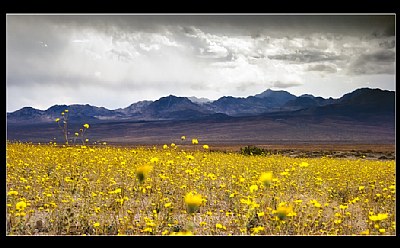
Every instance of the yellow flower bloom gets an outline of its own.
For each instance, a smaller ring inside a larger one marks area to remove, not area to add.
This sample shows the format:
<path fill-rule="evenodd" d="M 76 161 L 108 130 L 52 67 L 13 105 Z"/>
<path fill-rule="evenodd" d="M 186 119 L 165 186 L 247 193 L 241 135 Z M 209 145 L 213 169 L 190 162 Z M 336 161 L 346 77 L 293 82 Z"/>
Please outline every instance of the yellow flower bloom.
<path fill-rule="evenodd" d="M 56 118 L 55 121 L 55 122 L 59 122 L 60 120 L 60 118 Z"/>
<path fill-rule="evenodd" d="M 89 128 L 89 123 L 88 125 L 87 123 L 82 126 L 87 129 Z"/>
<path fill-rule="evenodd" d="M 251 185 L 250 188 L 250 192 L 252 193 L 258 190 L 258 186 L 256 185 Z"/>
<path fill-rule="evenodd" d="M 293 210 L 291 206 L 287 207 L 288 206 L 279 206 L 276 211 L 277 215 L 280 220 L 284 220 L 289 213 L 293 212 Z"/>
<path fill-rule="evenodd" d="M 190 231 L 181 231 L 179 232 L 173 232 L 169 235 L 172 236 L 191 236 L 194 234 Z"/>
<path fill-rule="evenodd" d="M 342 223 L 342 220 L 338 219 L 339 220 L 334 220 L 334 224 L 338 224 Z"/>
<path fill-rule="evenodd" d="M 209 148 L 209 146 L 205 144 L 204 146 L 203 144 L 203 149 L 208 150 Z"/>
<path fill-rule="evenodd" d="M 221 229 L 226 230 L 226 226 L 223 225 L 219 223 L 216 224 L 216 229 Z"/>
<path fill-rule="evenodd" d="M 17 203 L 16 204 L 16 210 L 21 210 L 21 211 L 25 209 L 27 206 L 26 202 L 22 201 L 21 201 Z"/>
<path fill-rule="evenodd" d="M 189 160 L 194 160 L 194 156 L 190 155 L 188 155 L 185 157 Z"/>
<path fill-rule="evenodd" d="M 388 218 L 388 214 L 387 213 L 383 214 L 379 213 L 378 215 L 373 215 L 369 216 L 369 219 L 373 221 L 377 221 L 384 220 Z"/>
<path fill-rule="evenodd" d="M 256 234 L 260 232 L 260 231 L 264 231 L 266 229 L 262 226 L 259 226 L 255 227 L 251 229 L 253 234 Z"/>
<path fill-rule="evenodd" d="M 186 136 L 181 136 L 181 139 L 182 141 L 186 139 Z"/>
<path fill-rule="evenodd" d="M 369 229 L 365 229 L 367 230 L 360 232 L 361 235 L 369 235 L 370 233 Z"/>
<path fill-rule="evenodd" d="M 310 165 L 306 162 L 301 162 L 300 167 L 307 167 Z"/>
<path fill-rule="evenodd" d="M 263 183 L 266 187 L 270 185 L 271 184 L 273 175 L 272 172 L 266 172 L 262 173 L 259 179 L 260 182 Z"/>
<path fill-rule="evenodd" d="M 192 140 L 192 144 L 194 144 L 194 145 L 198 144 L 198 139 L 194 138 Z"/>
<path fill-rule="evenodd" d="M 12 195 L 18 195 L 18 191 L 17 191 L 12 190 L 8 192 L 7 195 L 11 196 Z"/>
<path fill-rule="evenodd" d="M 156 163 L 160 160 L 156 157 L 154 157 L 150 159 L 150 162 L 152 163 Z"/>
<path fill-rule="evenodd" d="M 202 203 L 203 199 L 201 195 L 193 192 L 189 192 L 184 198 L 184 200 L 187 206 L 188 210 L 189 213 L 193 213 L 196 212 Z"/>
<path fill-rule="evenodd" d="M 141 182 L 143 182 L 148 173 L 152 170 L 152 166 L 148 165 L 144 165 L 139 167 L 136 169 L 136 175 L 137 179 Z"/>
<path fill-rule="evenodd" d="M 100 224 L 99 222 L 95 222 L 93 225 L 93 227 L 97 228 L 98 226 L 99 228 Z"/>

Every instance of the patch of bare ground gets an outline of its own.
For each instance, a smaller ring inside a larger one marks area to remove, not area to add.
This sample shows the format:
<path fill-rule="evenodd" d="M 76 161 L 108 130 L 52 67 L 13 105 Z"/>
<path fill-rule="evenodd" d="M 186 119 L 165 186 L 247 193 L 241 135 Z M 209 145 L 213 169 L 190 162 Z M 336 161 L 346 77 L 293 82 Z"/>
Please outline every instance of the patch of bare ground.
<path fill-rule="evenodd" d="M 263 149 L 265 154 L 276 154 L 297 158 L 311 158 L 326 157 L 335 158 L 358 159 L 381 160 L 395 160 L 395 144 L 257 144 L 256 147 Z M 209 144 L 210 148 L 210 152 L 227 152 L 240 153 L 242 147 L 250 146 L 246 144 L 220 144 L 216 143 L 214 144 Z M 197 145 L 177 144 L 178 148 L 186 151 L 203 150 L 202 145 Z M 113 144 L 117 146 L 139 147 L 146 147 L 150 148 L 157 147 L 161 149 L 162 145 L 158 144 L 128 145 L 130 144 Z"/>

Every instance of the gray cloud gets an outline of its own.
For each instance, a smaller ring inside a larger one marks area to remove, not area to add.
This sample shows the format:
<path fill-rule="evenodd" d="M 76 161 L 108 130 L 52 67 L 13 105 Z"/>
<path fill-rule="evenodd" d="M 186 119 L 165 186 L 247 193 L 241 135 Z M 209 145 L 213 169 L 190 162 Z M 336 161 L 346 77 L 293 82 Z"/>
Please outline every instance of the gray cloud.
<path fill-rule="evenodd" d="M 379 46 L 385 49 L 391 49 L 395 48 L 395 39 L 391 39 L 389 40 L 385 40 L 380 43 L 379 42 Z"/>
<path fill-rule="evenodd" d="M 312 71 L 327 72 L 333 73 L 337 72 L 337 70 L 336 66 L 332 65 L 321 64 L 318 64 L 314 65 L 309 65 L 307 68 L 308 71 Z"/>
<path fill-rule="evenodd" d="M 354 74 L 358 75 L 363 74 L 393 74 L 395 67 L 394 63 L 395 61 L 395 52 L 392 50 L 385 50 L 381 49 L 369 53 L 365 53 L 360 55 L 353 61 L 350 64 L 348 71 L 349 74 Z"/>
<path fill-rule="evenodd" d="M 343 76 L 347 79 L 363 74 L 394 73 L 394 15 L 361 15 L 357 16 L 339 15 L 149 15 L 100 15 L 7 15 L 6 24 L 7 58 L 7 89 L 11 98 L 6 106 L 12 110 L 28 105 L 61 104 L 60 100 L 93 104 L 103 101 L 103 105 L 110 108 L 119 108 L 111 104 L 122 104 L 126 106 L 136 101 L 176 93 L 200 96 L 216 99 L 223 95 L 251 95 L 264 91 L 266 87 L 290 88 L 298 89 L 312 83 L 318 85 L 325 73 L 333 77 Z M 310 83 L 302 79 L 316 71 L 319 78 Z M 91 98 L 81 92 L 82 88 L 91 93 Z M 110 100 L 106 95 L 115 96 L 119 100 Z M 59 96 L 42 98 L 51 94 Z M 331 91 L 337 91 L 332 83 Z M 68 97 L 59 97 L 68 93 Z"/>
<path fill-rule="evenodd" d="M 287 88 L 294 87 L 302 85 L 301 83 L 297 82 L 289 82 L 277 81 L 273 81 L 275 82 L 271 82 L 271 83 L 273 87 L 282 88 Z"/>
<path fill-rule="evenodd" d="M 338 55 L 334 53 L 330 52 L 326 52 L 314 50 L 299 50 L 295 52 L 297 53 L 286 54 L 282 54 L 272 55 L 268 56 L 269 59 L 280 60 L 286 60 L 295 63 L 307 63 L 320 62 L 327 61 L 342 60 L 346 59 L 344 55 Z"/>

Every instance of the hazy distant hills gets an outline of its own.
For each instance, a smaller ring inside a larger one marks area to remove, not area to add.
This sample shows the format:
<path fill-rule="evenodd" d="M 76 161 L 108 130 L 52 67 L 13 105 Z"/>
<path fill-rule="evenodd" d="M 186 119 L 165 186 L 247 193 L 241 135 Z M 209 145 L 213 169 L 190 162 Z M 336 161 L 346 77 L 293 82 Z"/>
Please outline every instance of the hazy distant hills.
<path fill-rule="evenodd" d="M 179 97 L 171 95 L 152 101 L 139 101 L 127 107 L 113 110 L 89 105 L 55 105 L 46 110 L 38 110 L 31 107 L 26 107 L 11 113 L 7 113 L 7 140 L 12 140 L 36 142 L 63 141 L 63 135 L 55 121 L 65 109 L 69 109 L 70 123 L 69 128 L 70 136 L 82 127 L 83 123 L 90 123 L 90 128 L 87 133 L 90 141 L 104 141 L 119 144 L 163 144 L 180 141 L 180 136 L 197 137 L 201 141 L 210 144 L 281 144 L 288 143 L 325 144 L 329 143 L 342 144 L 395 144 L 395 92 L 377 89 L 361 88 L 344 95 L 338 99 L 317 97 L 307 94 L 298 97 L 285 91 L 267 90 L 257 95 L 245 97 L 236 97 L 226 96 L 214 101 L 193 97 Z"/>
<path fill-rule="evenodd" d="M 63 110 L 70 109 L 70 122 L 91 122 L 131 120 L 143 121 L 166 120 L 191 120 L 209 118 L 215 118 L 264 115 L 268 114 L 291 115 L 295 116 L 302 115 L 326 116 L 326 115 L 362 117 L 366 118 L 370 115 L 383 114 L 394 116 L 395 92 L 377 89 L 361 88 L 344 95 L 338 99 L 317 97 L 307 94 L 297 97 L 285 91 L 274 91 L 270 89 L 258 94 L 244 98 L 240 97 L 225 96 L 213 101 L 203 98 L 189 97 L 179 97 L 171 95 L 161 98 L 155 101 L 139 101 L 125 108 L 110 110 L 103 107 L 76 104 L 70 105 L 55 105 L 46 110 L 40 110 L 30 107 L 26 107 L 11 113 L 7 113 L 7 122 L 11 124 L 38 123 L 49 123 L 58 118 Z"/>

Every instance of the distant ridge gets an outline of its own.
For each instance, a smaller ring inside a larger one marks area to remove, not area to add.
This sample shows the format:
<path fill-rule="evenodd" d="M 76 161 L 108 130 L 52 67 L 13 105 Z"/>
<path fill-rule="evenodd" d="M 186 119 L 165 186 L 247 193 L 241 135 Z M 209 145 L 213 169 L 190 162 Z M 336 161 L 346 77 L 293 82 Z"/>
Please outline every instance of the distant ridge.
<path fill-rule="evenodd" d="M 337 99 L 317 97 L 309 94 L 305 94 L 298 97 L 283 90 L 277 91 L 269 89 L 253 96 L 241 97 L 224 96 L 214 101 L 205 98 L 189 97 L 179 97 L 172 95 L 166 96 L 154 101 L 141 101 L 134 103 L 127 107 L 111 110 L 101 107 L 92 106 L 88 104 L 55 105 L 45 110 L 38 110 L 31 107 L 25 107 L 21 109 L 7 114 L 7 122 L 13 124 L 51 123 L 66 109 L 70 109 L 70 122 L 77 122 L 84 121 L 91 122 L 133 120 L 143 121 L 156 120 L 192 120 L 220 116 L 217 118 L 228 117 L 253 116 L 277 113 L 288 115 L 325 115 L 346 116 L 358 118 L 366 118 L 372 114 L 383 114 L 394 115 L 395 92 L 386 90 L 366 88 L 360 88 Z"/>

